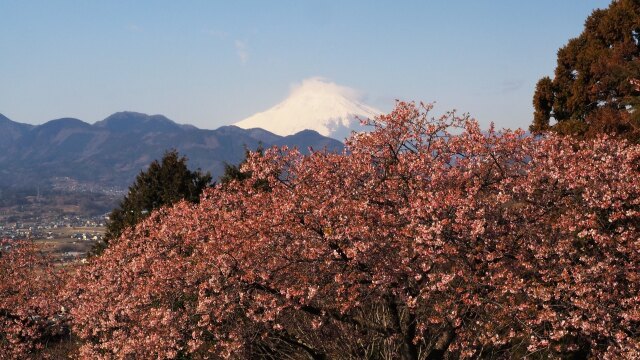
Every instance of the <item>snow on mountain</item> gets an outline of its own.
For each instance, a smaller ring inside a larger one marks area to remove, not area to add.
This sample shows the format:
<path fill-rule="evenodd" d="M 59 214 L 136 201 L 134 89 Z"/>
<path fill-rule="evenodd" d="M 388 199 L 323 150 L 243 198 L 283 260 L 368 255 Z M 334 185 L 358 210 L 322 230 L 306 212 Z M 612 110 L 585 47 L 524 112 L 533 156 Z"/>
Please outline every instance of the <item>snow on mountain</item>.
<path fill-rule="evenodd" d="M 382 112 L 359 101 L 358 93 L 353 89 L 333 83 L 318 77 L 304 80 L 300 85 L 294 88 L 286 99 L 268 110 L 253 115 L 233 125 L 246 129 L 261 128 L 282 136 L 292 135 L 303 130 L 313 130 L 323 135 L 342 141 L 348 136 L 352 130 L 358 131 L 362 130 L 359 119 L 372 118 Z"/>

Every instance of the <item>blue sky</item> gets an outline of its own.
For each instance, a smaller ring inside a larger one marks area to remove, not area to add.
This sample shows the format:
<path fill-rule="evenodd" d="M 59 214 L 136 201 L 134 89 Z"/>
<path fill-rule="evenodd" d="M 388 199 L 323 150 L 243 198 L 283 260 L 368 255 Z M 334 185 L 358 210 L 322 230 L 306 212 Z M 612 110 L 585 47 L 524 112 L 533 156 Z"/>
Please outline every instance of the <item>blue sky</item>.
<path fill-rule="evenodd" d="M 114 112 L 126 110 L 165 115 L 178 122 L 210 129 L 229 124 L 270 107 L 286 97 L 292 85 L 310 77 L 320 76 L 362 92 L 367 103 L 385 111 L 392 109 L 394 99 L 437 102 L 436 113 L 454 109 L 469 113 L 485 125 L 492 121 L 500 127 L 527 127 L 532 116 L 531 98 L 537 79 L 553 73 L 557 49 L 581 32 L 585 18 L 596 8 L 608 7 L 609 0 L 549 0 L 527 1 L 508 0 L 374 1 L 339 0 L 331 1 L 95 1 L 75 0 L 61 1 L 0 0 L 0 112 L 16 121 L 36 124 L 60 117 L 76 117 L 91 123 L 102 119 Z"/>

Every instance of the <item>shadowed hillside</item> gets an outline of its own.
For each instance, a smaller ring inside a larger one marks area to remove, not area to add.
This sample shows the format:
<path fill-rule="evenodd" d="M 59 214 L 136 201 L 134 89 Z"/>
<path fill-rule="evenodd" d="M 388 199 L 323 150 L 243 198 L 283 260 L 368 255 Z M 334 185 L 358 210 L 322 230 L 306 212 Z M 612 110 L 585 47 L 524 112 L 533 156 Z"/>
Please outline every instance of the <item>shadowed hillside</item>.
<path fill-rule="evenodd" d="M 161 115 L 149 115 L 132 112 L 118 112 L 92 125 L 77 119 L 67 118 L 53 120 L 38 126 L 20 124 L 0 115 L 0 185 L 15 186 L 50 185 L 54 179 L 67 178 L 84 183 L 90 183 L 101 186 L 127 186 L 138 172 L 144 168 L 154 159 L 160 158 L 166 149 L 174 148 L 188 157 L 190 167 L 210 171 L 215 179 L 224 171 L 224 163 L 239 163 L 244 157 L 245 148 L 254 149 L 260 144 L 266 147 L 274 145 L 296 146 L 305 151 L 310 147 L 316 150 L 326 148 L 333 151 L 342 149 L 342 143 L 312 131 L 304 131 L 294 135 L 282 137 L 261 129 L 245 130 L 235 126 L 225 126 L 215 130 L 204 130 L 188 125 L 178 124 Z"/>

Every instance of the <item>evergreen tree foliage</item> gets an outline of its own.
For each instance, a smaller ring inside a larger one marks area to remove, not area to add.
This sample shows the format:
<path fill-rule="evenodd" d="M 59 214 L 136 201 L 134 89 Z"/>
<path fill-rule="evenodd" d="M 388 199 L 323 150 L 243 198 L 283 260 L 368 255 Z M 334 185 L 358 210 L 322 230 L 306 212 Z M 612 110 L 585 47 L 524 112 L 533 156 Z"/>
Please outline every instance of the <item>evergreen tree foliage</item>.
<path fill-rule="evenodd" d="M 242 166 L 247 163 L 251 156 L 252 151 L 247 148 L 245 150 L 245 157 L 240 164 L 236 165 L 225 163 L 225 169 L 224 173 L 220 178 L 220 184 L 227 185 L 235 181 L 241 182 L 252 178 L 252 171 L 242 171 Z M 254 179 L 253 188 L 261 190 L 268 191 L 269 189 L 268 183 L 263 179 Z M 262 157 L 264 153 L 264 147 L 260 143 L 255 152 L 259 157 Z"/>
<path fill-rule="evenodd" d="M 145 218 L 154 210 L 163 206 L 170 205 L 183 199 L 193 203 L 198 203 L 200 195 L 204 189 L 211 183 L 212 178 L 209 173 L 203 173 L 199 170 L 190 171 L 187 166 L 187 157 L 181 156 L 176 150 L 166 151 L 161 161 L 154 160 L 146 171 L 142 171 L 137 177 L 133 185 L 129 186 L 129 191 L 119 206 L 110 213 L 104 242 L 96 247 L 95 252 L 100 253 L 107 246 L 109 241 L 119 237 L 126 228 L 133 226 Z"/>
<path fill-rule="evenodd" d="M 569 41 L 557 54 L 557 65 L 554 78 L 544 77 L 538 81 L 533 99 L 535 111 L 530 130 L 536 132 L 550 129 L 561 134 L 570 134 L 582 137 L 591 137 L 601 133 L 611 133 L 623 136 L 633 141 L 640 141 L 640 119 L 638 115 L 638 97 L 640 93 L 632 83 L 633 79 L 640 78 L 640 0 L 616 0 L 606 9 L 595 10 L 586 20 L 584 30 L 580 36 Z"/>
<path fill-rule="evenodd" d="M 236 165 L 228 163 L 224 163 L 224 172 L 220 179 L 220 184 L 227 184 L 233 181 L 243 181 L 251 177 L 250 172 L 245 172 L 241 171 L 242 165 L 248 160 L 250 153 L 249 149 L 245 149 L 245 158 L 240 164 Z M 262 148 L 260 148 L 256 151 L 262 152 Z"/>

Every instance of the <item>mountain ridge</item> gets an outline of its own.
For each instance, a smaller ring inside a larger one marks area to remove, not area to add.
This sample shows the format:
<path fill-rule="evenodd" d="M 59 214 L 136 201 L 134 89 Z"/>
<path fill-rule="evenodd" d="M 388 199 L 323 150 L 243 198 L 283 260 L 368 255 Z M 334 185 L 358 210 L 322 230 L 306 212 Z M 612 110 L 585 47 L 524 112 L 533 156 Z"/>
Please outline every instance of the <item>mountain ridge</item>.
<path fill-rule="evenodd" d="M 121 112 L 117 112 L 100 121 L 93 124 L 93 126 L 104 128 L 114 131 L 141 131 L 161 128 L 170 129 L 176 129 L 182 126 L 164 116 L 158 114 L 152 115 L 131 111 L 123 111 Z"/>
<path fill-rule="evenodd" d="M 318 134 L 312 135 L 306 132 L 286 138 L 262 129 L 247 130 L 231 125 L 212 130 L 200 129 L 191 125 L 181 125 L 162 115 L 149 115 L 142 113 L 128 111 L 115 113 L 102 120 L 92 124 L 73 118 L 55 119 L 40 125 L 31 125 L 15 122 L 4 116 L 0 116 L 0 186 L 46 186 L 61 178 L 69 178 L 81 182 L 89 182 L 104 186 L 125 187 L 132 183 L 136 175 L 155 159 L 159 159 L 166 150 L 175 149 L 188 158 L 189 167 L 210 171 L 215 180 L 223 174 L 225 163 L 237 164 L 244 158 L 245 148 L 254 149 L 261 145 L 265 147 L 288 145 L 300 147 L 301 151 L 306 152 L 308 147 L 318 150 L 326 147 L 330 151 L 342 151 L 343 143 Z"/>

